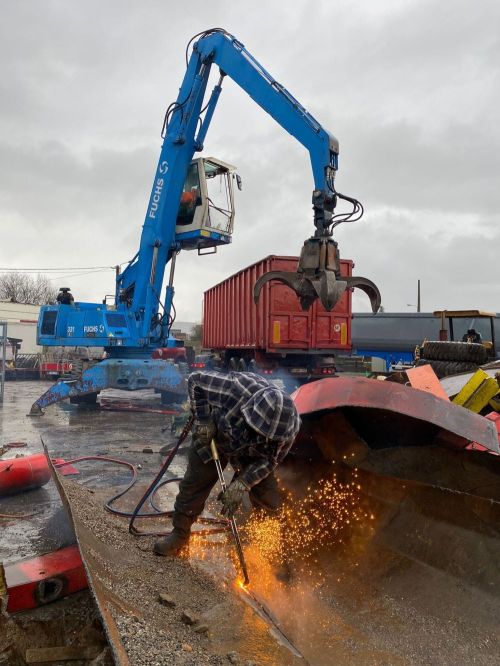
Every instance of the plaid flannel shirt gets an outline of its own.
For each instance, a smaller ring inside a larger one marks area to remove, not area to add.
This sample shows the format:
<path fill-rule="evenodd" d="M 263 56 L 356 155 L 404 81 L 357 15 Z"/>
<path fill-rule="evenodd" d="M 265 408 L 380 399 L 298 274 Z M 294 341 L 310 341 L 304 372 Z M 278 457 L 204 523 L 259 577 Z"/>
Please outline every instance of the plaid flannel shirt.
<path fill-rule="evenodd" d="M 217 426 L 219 436 L 217 442 L 221 452 L 227 456 L 233 465 L 240 472 L 238 477 L 249 488 L 257 484 L 271 473 L 282 461 L 290 450 L 294 437 L 283 441 L 270 440 L 249 429 L 243 416 L 241 410 L 251 397 L 259 390 L 270 386 L 269 382 L 254 373 L 220 373 L 216 371 L 199 371 L 191 373 L 188 379 L 188 391 L 191 404 L 196 418 L 202 421 L 212 418 Z M 197 451 L 203 461 L 207 462 L 212 459 L 210 446 L 195 443 Z M 265 413 L 265 406 L 261 418 L 266 418 L 271 422 L 274 418 L 274 413 Z"/>

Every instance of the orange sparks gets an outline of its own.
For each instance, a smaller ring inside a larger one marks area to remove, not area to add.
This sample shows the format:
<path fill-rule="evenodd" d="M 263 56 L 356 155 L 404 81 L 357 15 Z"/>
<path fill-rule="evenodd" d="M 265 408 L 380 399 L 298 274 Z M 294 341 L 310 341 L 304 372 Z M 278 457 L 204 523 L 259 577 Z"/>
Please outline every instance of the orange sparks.
<path fill-rule="evenodd" d="M 280 511 L 272 518 L 261 512 L 254 513 L 243 529 L 249 541 L 263 559 L 275 566 L 294 559 L 303 560 L 312 557 L 324 546 L 342 542 L 343 531 L 366 519 L 367 515 L 362 509 L 359 492 L 361 488 L 355 471 L 352 482 L 341 483 L 334 474 L 331 479 L 322 479 L 313 486 L 309 484 L 305 496 L 299 499 L 295 498 L 289 492 Z"/>

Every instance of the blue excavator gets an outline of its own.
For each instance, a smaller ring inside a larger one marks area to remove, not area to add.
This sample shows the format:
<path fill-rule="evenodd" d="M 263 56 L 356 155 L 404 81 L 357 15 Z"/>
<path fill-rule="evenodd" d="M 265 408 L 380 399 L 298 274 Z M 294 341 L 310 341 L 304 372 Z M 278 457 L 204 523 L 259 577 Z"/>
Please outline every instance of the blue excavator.
<path fill-rule="evenodd" d="M 273 271 L 261 277 L 254 286 L 255 302 L 268 282 L 279 281 L 295 291 L 303 309 L 309 309 L 317 298 L 328 311 L 333 308 L 347 288 L 359 287 L 368 295 L 374 313 L 380 306 L 380 293 L 372 281 L 359 277 L 341 277 L 338 247 L 332 236 L 333 229 L 342 222 L 358 220 L 364 212 L 360 201 L 337 192 L 335 185 L 339 150 L 338 141 L 280 84 L 270 75 L 236 38 L 219 27 L 194 35 L 186 50 L 186 72 L 177 98 L 166 110 L 162 132 L 163 142 L 145 218 L 138 252 L 122 270 L 117 270 L 114 304 L 76 302 L 69 288 L 62 288 L 55 305 L 41 307 L 37 331 L 37 344 L 49 347 L 101 347 L 106 352 L 103 360 L 70 379 L 59 380 L 32 405 L 31 415 L 42 414 L 44 407 L 68 398 L 75 402 L 93 401 L 101 390 L 108 388 L 131 390 L 151 388 L 174 395 L 184 390 L 185 374 L 173 358 L 153 358 L 154 350 L 174 348 L 177 343 L 171 335 L 176 257 L 181 250 L 197 250 L 199 254 L 210 253 L 231 242 L 234 217 L 234 185 L 241 182 L 232 166 L 214 158 L 193 156 L 201 152 L 226 76 L 234 80 L 254 101 L 307 149 L 310 157 L 314 186 L 312 197 L 314 234 L 304 242 L 296 272 Z M 208 81 L 212 66 L 219 67 L 218 81 L 205 102 Z M 340 199 L 348 205 L 348 212 L 334 212 Z M 167 265 L 171 269 L 162 301 L 162 288 Z"/>

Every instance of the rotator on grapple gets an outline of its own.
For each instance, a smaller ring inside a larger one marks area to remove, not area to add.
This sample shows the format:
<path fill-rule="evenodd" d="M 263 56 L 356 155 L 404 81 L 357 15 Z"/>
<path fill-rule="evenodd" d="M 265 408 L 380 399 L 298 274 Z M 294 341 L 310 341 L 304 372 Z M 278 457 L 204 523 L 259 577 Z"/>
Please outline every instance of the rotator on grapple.
<path fill-rule="evenodd" d="M 338 141 L 280 84 L 254 58 L 237 39 L 221 28 L 200 32 L 190 42 L 194 42 L 177 100 L 167 108 L 162 135 L 164 139 L 147 209 L 138 252 L 123 270 L 116 274 L 115 304 L 74 302 L 63 293 L 57 304 L 41 307 L 36 340 L 42 346 L 104 347 L 107 358 L 69 382 L 61 379 L 33 404 L 31 414 L 42 414 L 42 408 L 65 398 L 78 399 L 82 396 L 94 396 L 105 387 L 132 390 L 140 388 L 179 391 L 185 379 L 176 364 L 152 357 L 154 350 L 175 345 L 170 335 L 173 307 L 175 262 L 180 249 L 196 250 L 200 253 L 231 242 L 234 215 L 233 180 L 240 184 L 231 166 L 213 158 L 192 158 L 201 150 L 222 89 L 223 79 L 228 75 L 267 113 L 306 148 L 310 157 L 314 183 L 313 200 L 315 235 L 304 242 L 296 273 L 272 272 L 257 280 L 254 293 L 256 301 L 267 281 L 278 280 L 293 289 L 305 310 L 318 298 L 328 311 L 334 307 L 347 288 L 358 287 L 368 294 L 374 313 L 380 305 L 380 295 L 376 286 L 366 278 L 340 277 L 340 258 L 331 232 L 338 223 L 359 220 L 363 211 L 360 202 L 335 191 L 334 177 L 338 167 Z M 205 94 L 212 65 L 218 65 L 220 76 L 205 104 Z M 339 198 L 352 205 L 352 212 L 333 214 Z M 171 268 L 163 300 L 161 295 L 167 263 Z M 222 191 L 226 196 L 225 202 L 215 200 Z M 218 177 L 221 187 L 211 187 Z"/>
<path fill-rule="evenodd" d="M 308 310 L 318 297 L 326 311 L 332 310 L 348 288 L 359 288 L 368 295 L 373 313 L 377 312 L 381 304 L 381 297 L 378 288 L 371 280 L 361 277 L 340 277 L 340 259 L 337 243 L 333 240 L 331 229 L 342 221 L 358 221 L 364 212 L 361 204 L 355 200 L 334 192 L 333 183 L 330 187 L 333 194 L 326 195 L 321 191 L 313 191 L 313 203 L 315 215 L 316 234 L 304 242 L 298 263 L 297 272 L 271 271 L 259 278 L 254 287 L 254 299 L 257 304 L 263 286 L 270 281 L 278 281 L 293 289 L 299 298 L 303 310 Z M 342 219 L 335 221 L 334 207 L 338 196 L 353 203 L 353 212 L 339 215 Z"/>

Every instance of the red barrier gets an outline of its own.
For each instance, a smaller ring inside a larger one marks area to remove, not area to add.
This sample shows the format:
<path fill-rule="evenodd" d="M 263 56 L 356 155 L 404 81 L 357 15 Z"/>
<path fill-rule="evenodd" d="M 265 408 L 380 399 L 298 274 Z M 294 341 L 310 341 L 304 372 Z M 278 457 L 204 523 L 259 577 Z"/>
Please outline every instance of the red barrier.
<path fill-rule="evenodd" d="M 37 557 L 24 560 L 4 566 L 8 597 L 7 612 L 14 613 L 35 608 L 81 590 L 86 589 L 88 585 L 78 546 L 74 545 Z"/>

